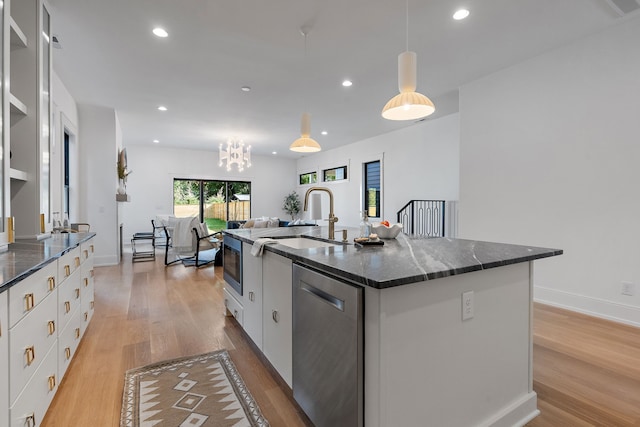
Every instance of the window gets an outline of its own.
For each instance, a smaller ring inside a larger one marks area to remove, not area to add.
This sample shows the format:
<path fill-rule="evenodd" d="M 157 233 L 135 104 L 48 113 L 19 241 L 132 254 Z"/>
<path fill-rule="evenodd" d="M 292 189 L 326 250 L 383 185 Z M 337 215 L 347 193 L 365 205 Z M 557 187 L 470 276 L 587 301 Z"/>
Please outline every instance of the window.
<path fill-rule="evenodd" d="M 347 166 L 343 166 L 335 168 L 323 170 L 323 181 L 326 182 L 343 180 L 347 180 Z"/>
<path fill-rule="evenodd" d="M 368 162 L 364 164 L 364 186 L 363 184 L 364 192 L 364 198 L 363 203 L 364 209 L 368 212 L 368 216 L 374 218 L 380 217 L 381 213 L 381 163 L 378 159 L 377 161 Z"/>
<path fill-rule="evenodd" d="M 304 173 L 299 175 L 299 183 L 300 185 L 313 184 L 317 183 L 317 172 L 311 172 L 307 173 Z"/>
<path fill-rule="evenodd" d="M 174 179 L 174 213 L 175 217 L 198 216 L 202 222 L 206 222 L 210 232 L 216 231 L 227 228 L 227 221 L 246 220 L 250 218 L 251 196 L 251 182 L 239 182 L 203 180 Z"/>

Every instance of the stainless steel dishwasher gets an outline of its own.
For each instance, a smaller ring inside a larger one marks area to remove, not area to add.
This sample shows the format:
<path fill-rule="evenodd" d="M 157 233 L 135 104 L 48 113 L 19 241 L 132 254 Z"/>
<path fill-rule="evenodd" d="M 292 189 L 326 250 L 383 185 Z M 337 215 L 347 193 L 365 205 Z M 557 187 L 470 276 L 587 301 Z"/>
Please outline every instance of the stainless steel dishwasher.
<path fill-rule="evenodd" d="M 363 288 L 332 278 L 300 265 L 294 264 L 293 269 L 293 394 L 295 399 L 309 417 L 316 427 L 353 426 L 362 427 L 364 423 L 363 418 Z"/>

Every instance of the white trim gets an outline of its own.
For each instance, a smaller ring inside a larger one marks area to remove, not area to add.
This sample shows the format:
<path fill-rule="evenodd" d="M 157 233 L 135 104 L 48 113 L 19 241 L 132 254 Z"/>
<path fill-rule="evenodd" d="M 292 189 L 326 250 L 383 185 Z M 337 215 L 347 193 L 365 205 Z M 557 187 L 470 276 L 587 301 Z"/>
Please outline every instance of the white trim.
<path fill-rule="evenodd" d="M 540 286 L 534 286 L 534 301 L 553 306 L 625 324 L 637 327 L 640 327 L 640 307 L 633 306 L 563 291 Z"/>

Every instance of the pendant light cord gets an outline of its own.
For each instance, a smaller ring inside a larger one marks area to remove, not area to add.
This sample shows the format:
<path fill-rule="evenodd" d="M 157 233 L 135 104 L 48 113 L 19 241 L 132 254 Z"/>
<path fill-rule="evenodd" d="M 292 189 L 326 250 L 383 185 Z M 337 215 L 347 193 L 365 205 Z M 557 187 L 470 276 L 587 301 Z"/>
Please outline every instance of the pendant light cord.
<path fill-rule="evenodd" d="M 406 50 L 408 53 L 409 49 L 409 0 L 406 0 Z"/>

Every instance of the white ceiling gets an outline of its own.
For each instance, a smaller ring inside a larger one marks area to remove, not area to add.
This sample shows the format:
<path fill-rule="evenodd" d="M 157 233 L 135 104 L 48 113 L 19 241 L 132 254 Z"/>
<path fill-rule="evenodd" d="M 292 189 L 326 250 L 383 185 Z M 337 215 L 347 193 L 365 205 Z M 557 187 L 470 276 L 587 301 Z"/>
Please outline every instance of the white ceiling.
<path fill-rule="evenodd" d="M 257 155 L 301 156 L 288 150 L 289 144 L 299 136 L 300 118 L 305 109 L 311 114 L 312 136 L 327 150 L 413 124 L 383 120 L 379 114 L 386 101 L 397 93 L 397 55 L 405 49 L 405 0 L 51 0 L 53 29 L 63 48 L 54 50 L 54 68 L 78 103 L 115 107 L 120 118 L 125 146 L 136 144 L 152 146 L 155 138 L 164 146 L 217 150 L 218 145 L 234 135 L 245 140 Z M 437 111 L 429 120 L 458 111 L 458 87 L 478 78 L 615 24 L 618 18 L 605 0 L 410 0 L 409 48 L 418 54 L 418 90 L 433 99 Z M 472 11 L 468 19 L 456 22 L 450 17 L 459 6 Z M 150 32 L 156 26 L 163 26 L 169 33 L 169 38 L 159 39 Z M 300 27 L 309 27 L 306 58 Z M 355 82 L 351 88 L 343 88 L 340 83 L 347 77 Z M 166 112 L 157 111 L 159 105 L 168 106 Z M 246 85 L 253 89 L 249 92 L 240 91 Z"/>

